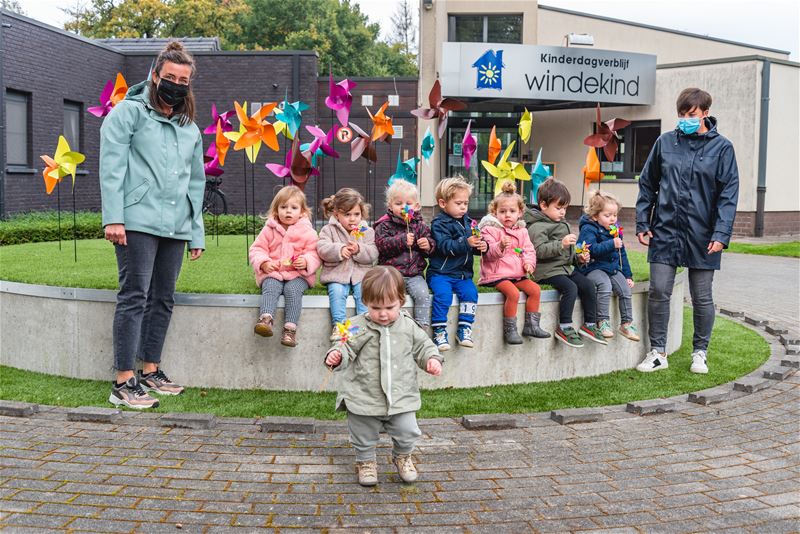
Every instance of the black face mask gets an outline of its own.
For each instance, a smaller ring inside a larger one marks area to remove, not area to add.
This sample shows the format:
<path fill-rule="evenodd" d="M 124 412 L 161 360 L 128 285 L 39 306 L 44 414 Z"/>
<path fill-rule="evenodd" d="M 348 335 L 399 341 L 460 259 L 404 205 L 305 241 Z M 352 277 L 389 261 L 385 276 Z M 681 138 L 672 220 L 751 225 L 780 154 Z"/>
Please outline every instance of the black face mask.
<path fill-rule="evenodd" d="M 162 78 L 157 87 L 157 94 L 165 104 L 171 107 L 175 107 L 181 105 L 188 94 L 190 89 L 189 85 L 182 85 Z"/>

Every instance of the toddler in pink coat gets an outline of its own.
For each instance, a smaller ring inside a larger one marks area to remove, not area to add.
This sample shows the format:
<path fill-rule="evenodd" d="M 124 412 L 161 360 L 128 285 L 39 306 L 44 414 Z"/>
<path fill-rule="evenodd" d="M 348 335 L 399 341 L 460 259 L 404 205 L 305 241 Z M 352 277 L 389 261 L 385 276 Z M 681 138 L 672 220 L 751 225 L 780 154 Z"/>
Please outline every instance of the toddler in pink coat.
<path fill-rule="evenodd" d="M 249 260 L 255 274 L 256 282 L 262 289 L 260 316 L 254 328 L 256 334 L 266 337 L 273 336 L 273 322 L 279 296 L 283 294 L 285 303 L 285 321 L 280 344 L 290 347 L 297 346 L 296 332 L 302 305 L 303 292 L 316 283 L 316 272 L 321 263 L 316 248 L 318 236 L 309 219 L 310 213 L 303 191 L 295 186 L 285 186 L 273 198 L 265 226 L 249 249 Z"/>

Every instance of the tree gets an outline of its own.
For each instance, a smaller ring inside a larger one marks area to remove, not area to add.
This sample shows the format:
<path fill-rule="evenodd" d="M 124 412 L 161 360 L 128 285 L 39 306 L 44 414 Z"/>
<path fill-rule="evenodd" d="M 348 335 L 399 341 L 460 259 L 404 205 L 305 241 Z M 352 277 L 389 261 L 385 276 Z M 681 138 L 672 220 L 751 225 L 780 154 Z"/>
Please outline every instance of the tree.
<path fill-rule="evenodd" d="M 26 15 L 25 11 L 22 7 L 18 0 L 0 0 L 0 7 L 7 10 L 17 13 L 21 15 Z"/>
<path fill-rule="evenodd" d="M 416 45 L 416 14 L 408 0 L 402 0 L 396 7 L 395 11 L 391 18 L 393 27 L 390 42 L 392 44 L 401 44 L 403 54 L 410 58 L 416 59 L 417 50 Z"/>

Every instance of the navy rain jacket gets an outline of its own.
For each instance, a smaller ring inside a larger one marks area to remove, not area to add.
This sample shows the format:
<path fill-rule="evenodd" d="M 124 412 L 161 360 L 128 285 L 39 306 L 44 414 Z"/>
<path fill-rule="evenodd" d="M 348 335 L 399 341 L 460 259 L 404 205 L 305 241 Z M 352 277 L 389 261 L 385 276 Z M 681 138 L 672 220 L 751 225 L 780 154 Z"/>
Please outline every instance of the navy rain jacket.
<path fill-rule="evenodd" d="M 462 279 L 473 279 L 473 254 L 474 250 L 466 240 L 472 236 L 471 224 L 472 220 L 467 214 L 459 219 L 453 217 L 442 211 L 431 221 L 431 235 L 437 245 L 429 259 L 429 264 L 426 273 L 429 280 L 432 274 L 446 275 Z"/>
<path fill-rule="evenodd" d="M 648 262 L 699 269 L 720 269 L 721 253 L 708 254 L 707 248 L 710 241 L 719 241 L 727 248 L 731 237 L 737 206 L 739 183 L 738 171 L 733 147 L 730 141 L 718 133 L 716 117 L 708 117 L 705 124 L 710 129 L 704 134 L 685 134 L 678 129 L 663 134 L 658 138 L 649 155 L 639 179 L 639 193 L 636 205 L 636 234 L 649 231 L 653 233 L 648 252 Z"/>

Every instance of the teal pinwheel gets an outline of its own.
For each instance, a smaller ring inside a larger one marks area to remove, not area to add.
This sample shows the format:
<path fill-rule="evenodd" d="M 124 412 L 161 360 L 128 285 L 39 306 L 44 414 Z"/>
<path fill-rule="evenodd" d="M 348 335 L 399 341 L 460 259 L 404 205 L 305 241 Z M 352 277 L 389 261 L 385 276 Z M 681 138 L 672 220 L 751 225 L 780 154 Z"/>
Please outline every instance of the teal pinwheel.
<path fill-rule="evenodd" d="M 299 101 L 291 103 L 288 102 L 288 93 L 283 102 L 282 109 L 276 109 L 275 113 L 280 122 L 284 124 L 284 133 L 288 139 L 293 139 L 297 132 L 302 122 L 302 112 L 308 109 L 308 105 Z"/>
<path fill-rule="evenodd" d="M 429 161 L 433 153 L 435 146 L 435 139 L 431 132 L 429 126 L 422 140 L 420 151 L 423 159 L 429 166 Z"/>
<path fill-rule="evenodd" d="M 549 167 L 543 164 L 541 159 L 542 149 L 540 148 L 536 161 L 531 173 L 532 181 L 532 200 L 535 205 L 538 201 L 538 188 L 544 181 L 552 175 Z"/>
<path fill-rule="evenodd" d="M 398 151 L 397 165 L 395 173 L 389 178 L 388 185 L 392 185 L 396 180 L 404 180 L 412 184 L 416 185 L 417 181 L 417 166 L 420 158 L 414 157 L 402 162 L 400 148 Z"/>

